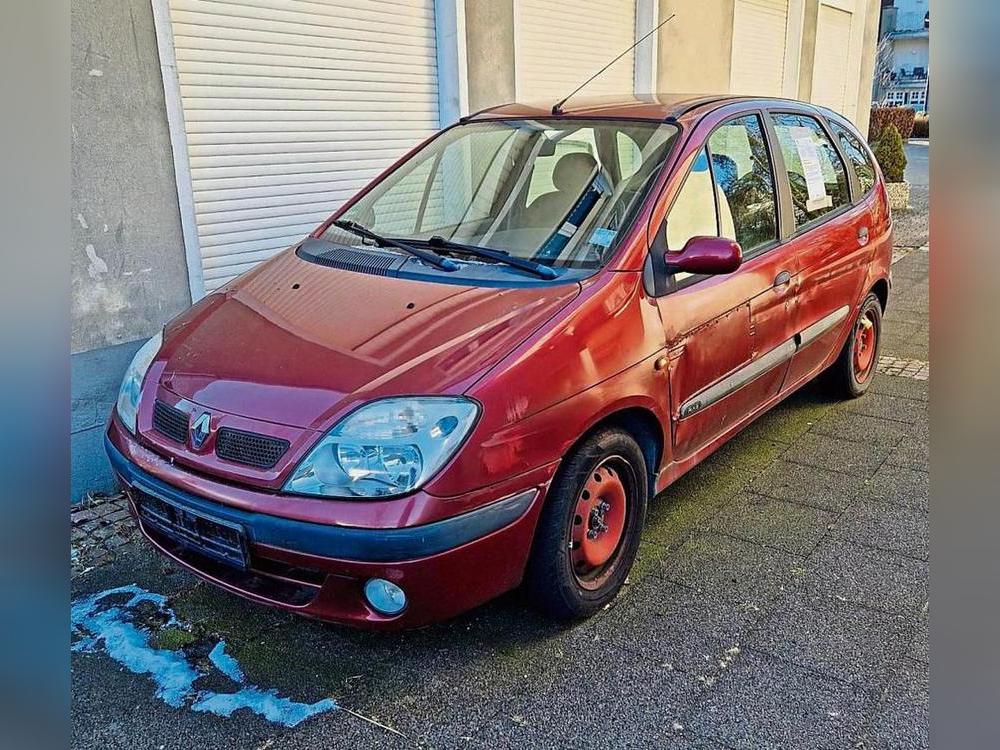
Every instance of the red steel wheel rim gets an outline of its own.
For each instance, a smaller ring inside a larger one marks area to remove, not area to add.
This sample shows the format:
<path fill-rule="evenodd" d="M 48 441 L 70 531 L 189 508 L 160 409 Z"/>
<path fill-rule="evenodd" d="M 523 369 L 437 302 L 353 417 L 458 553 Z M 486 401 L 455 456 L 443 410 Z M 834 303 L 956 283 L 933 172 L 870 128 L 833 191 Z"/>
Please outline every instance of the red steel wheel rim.
<path fill-rule="evenodd" d="M 874 311 L 869 311 L 861 316 L 856 324 L 854 332 L 854 369 L 857 380 L 862 383 L 868 377 L 873 366 L 877 340 L 877 323 Z"/>
<path fill-rule="evenodd" d="M 583 587 L 595 588 L 601 584 L 618 549 L 625 531 L 629 500 L 629 493 L 621 475 L 622 468 L 620 459 L 607 459 L 592 471 L 578 497 L 572 524 L 570 555 L 576 577 Z"/>

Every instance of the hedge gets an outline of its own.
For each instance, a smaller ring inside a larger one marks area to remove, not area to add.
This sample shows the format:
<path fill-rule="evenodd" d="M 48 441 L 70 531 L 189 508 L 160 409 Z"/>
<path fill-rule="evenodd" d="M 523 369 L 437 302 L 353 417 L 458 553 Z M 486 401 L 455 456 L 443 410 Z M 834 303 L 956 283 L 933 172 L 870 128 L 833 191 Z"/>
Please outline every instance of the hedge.
<path fill-rule="evenodd" d="M 917 138 L 929 138 L 929 117 L 926 115 L 921 115 L 916 117 L 912 134 L 912 137 Z"/>
<path fill-rule="evenodd" d="M 885 126 L 891 123 L 895 126 L 904 142 L 912 136 L 916 113 L 911 107 L 872 107 L 871 112 L 868 137 L 869 143 L 874 143 Z"/>

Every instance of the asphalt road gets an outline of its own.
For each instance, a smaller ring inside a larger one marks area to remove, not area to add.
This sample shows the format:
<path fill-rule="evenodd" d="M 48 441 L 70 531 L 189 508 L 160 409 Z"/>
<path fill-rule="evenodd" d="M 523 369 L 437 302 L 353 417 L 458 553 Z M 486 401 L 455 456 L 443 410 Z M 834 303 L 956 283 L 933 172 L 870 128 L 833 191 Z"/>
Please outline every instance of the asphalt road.
<path fill-rule="evenodd" d="M 928 382 L 881 375 L 866 398 L 847 403 L 830 401 L 816 386 L 804 390 L 771 412 L 653 502 L 638 563 L 618 601 L 597 617 L 574 626 L 553 625 L 533 613 L 515 593 L 447 623 L 404 634 L 370 634 L 329 626 L 246 603 L 177 570 L 139 544 L 126 545 L 116 560 L 74 578 L 73 733 L 76 748 L 410 748 L 576 747 L 581 748 L 920 748 L 928 745 L 928 503 Z M 883 354 L 926 360 L 928 252 L 917 249 L 896 263 Z M 92 608 L 86 598 L 129 583 L 163 598 L 136 602 L 130 593 L 111 594 Z M 285 727 L 304 712 L 316 714 Z"/>
<path fill-rule="evenodd" d="M 929 145 L 927 140 L 912 140 L 905 145 L 907 161 L 904 177 L 911 185 L 926 188 L 929 184 Z"/>

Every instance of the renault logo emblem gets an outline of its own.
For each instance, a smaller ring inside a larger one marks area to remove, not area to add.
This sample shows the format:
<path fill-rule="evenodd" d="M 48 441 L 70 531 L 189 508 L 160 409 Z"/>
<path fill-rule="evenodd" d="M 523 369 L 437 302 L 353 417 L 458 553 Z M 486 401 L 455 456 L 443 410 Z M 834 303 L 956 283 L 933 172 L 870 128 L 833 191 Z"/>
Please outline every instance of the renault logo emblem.
<path fill-rule="evenodd" d="M 194 422 L 190 429 L 190 435 L 192 447 L 199 450 L 204 444 L 210 433 L 210 414 L 206 411 Z"/>

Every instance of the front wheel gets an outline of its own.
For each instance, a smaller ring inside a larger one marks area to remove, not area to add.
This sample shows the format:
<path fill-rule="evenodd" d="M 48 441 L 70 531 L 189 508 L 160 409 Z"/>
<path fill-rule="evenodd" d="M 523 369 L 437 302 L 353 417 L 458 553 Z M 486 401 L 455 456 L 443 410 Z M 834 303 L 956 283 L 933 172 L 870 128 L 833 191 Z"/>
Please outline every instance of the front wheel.
<path fill-rule="evenodd" d="M 562 620 L 591 616 L 613 599 L 623 584 L 635 558 L 645 517 L 648 495 L 647 472 L 644 455 L 633 436 L 622 429 L 610 428 L 594 434 L 568 456 L 551 487 L 542 512 L 525 576 L 525 589 L 536 606 L 551 616 Z"/>
<path fill-rule="evenodd" d="M 881 341 L 882 323 L 882 308 L 878 298 L 874 293 L 870 293 L 861 305 L 850 334 L 838 358 L 827 373 L 828 385 L 835 396 L 846 398 L 857 398 L 864 394 L 870 386 L 876 374 Z"/>

